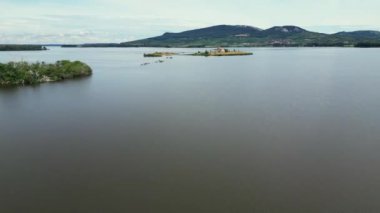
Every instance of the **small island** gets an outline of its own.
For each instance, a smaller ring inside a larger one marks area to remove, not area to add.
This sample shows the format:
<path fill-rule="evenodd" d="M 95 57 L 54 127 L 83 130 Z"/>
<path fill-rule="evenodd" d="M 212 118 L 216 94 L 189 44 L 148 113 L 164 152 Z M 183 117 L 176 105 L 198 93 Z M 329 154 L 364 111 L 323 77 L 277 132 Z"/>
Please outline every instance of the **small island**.
<path fill-rule="evenodd" d="M 245 52 L 238 50 L 231 50 L 223 48 L 218 48 L 213 50 L 208 50 L 202 51 L 204 52 L 199 51 L 195 53 L 189 54 L 185 54 L 169 52 L 162 52 L 146 53 L 145 52 L 144 57 L 163 57 L 165 56 L 171 59 L 173 55 L 179 55 L 198 56 L 207 56 L 205 57 L 212 56 L 242 56 L 253 55 L 253 53 L 249 52 Z"/>
<path fill-rule="evenodd" d="M 170 56 L 177 55 L 176 53 L 170 52 L 153 52 L 155 53 L 150 53 L 144 54 L 144 57 L 159 57 Z"/>
<path fill-rule="evenodd" d="M 238 50 L 231 50 L 222 48 L 218 48 L 214 50 L 207 50 L 203 52 L 199 51 L 196 53 L 190 55 L 195 56 L 207 56 L 205 57 L 212 56 L 242 56 L 253 55 L 253 53 L 240 51 Z"/>
<path fill-rule="evenodd" d="M 44 46 L 38 45 L 14 45 L 8 44 L 10 45 L 2 45 L 4 44 L 0 45 L 0 51 L 41 51 L 46 50 L 48 49 Z"/>
<path fill-rule="evenodd" d="M 32 63 L 22 62 L 10 62 L 6 64 L 0 63 L 0 86 L 8 86 L 29 85 L 33 85 L 41 83 L 50 82 L 63 81 L 61 80 L 71 79 L 88 76 L 92 75 L 92 69 L 86 64 L 82 62 L 78 61 L 74 61 L 62 60 L 52 64 L 48 64 L 43 62 Z"/>

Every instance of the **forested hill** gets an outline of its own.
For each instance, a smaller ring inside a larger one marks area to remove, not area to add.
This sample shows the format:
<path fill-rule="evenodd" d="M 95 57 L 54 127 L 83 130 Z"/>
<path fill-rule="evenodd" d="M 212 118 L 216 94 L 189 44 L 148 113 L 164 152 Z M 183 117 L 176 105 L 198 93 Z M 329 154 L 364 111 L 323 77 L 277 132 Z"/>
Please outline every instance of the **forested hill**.
<path fill-rule="evenodd" d="M 232 46 L 252 47 L 261 46 L 355 46 L 361 43 L 374 44 L 380 43 L 380 32 L 376 31 L 368 31 L 342 32 L 334 34 L 328 34 L 312 32 L 296 26 L 278 26 L 263 30 L 255 27 L 239 25 L 220 25 L 177 33 L 166 33 L 160 36 L 134 41 L 121 43 L 120 45 L 126 47 L 212 47 L 223 46 L 227 47 Z"/>

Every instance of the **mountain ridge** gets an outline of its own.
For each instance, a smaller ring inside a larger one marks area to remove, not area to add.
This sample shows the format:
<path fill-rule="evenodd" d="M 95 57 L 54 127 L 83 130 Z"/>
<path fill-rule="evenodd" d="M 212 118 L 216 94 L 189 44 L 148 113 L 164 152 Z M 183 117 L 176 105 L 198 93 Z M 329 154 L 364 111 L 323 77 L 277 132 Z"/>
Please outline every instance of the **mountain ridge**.
<path fill-rule="evenodd" d="M 186 48 L 193 47 L 271 47 L 317 47 L 321 46 L 332 47 L 344 47 L 361 46 L 362 43 L 364 47 L 380 46 L 380 31 L 366 30 L 347 32 L 339 32 L 332 34 L 321 33 L 310 31 L 300 27 L 292 25 L 276 26 L 266 29 L 261 29 L 256 27 L 245 25 L 217 25 L 213 26 L 174 33 L 176 32 L 167 32 L 159 36 L 116 44 L 109 45 L 109 47 L 182 47 Z M 98 45 L 87 44 L 80 47 L 103 47 L 108 45 Z"/>

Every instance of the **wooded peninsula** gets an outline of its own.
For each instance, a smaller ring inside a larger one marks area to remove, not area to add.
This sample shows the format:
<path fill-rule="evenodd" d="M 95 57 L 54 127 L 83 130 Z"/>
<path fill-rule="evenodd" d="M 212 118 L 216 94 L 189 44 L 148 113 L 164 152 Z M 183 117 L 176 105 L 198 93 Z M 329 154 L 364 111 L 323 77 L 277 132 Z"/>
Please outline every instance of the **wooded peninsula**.
<path fill-rule="evenodd" d="M 23 62 L 11 62 L 4 64 L 0 62 L 0 86 L 33 85 L 48 82 L 53 82 L 82 77 L 92 75 L 92 69 L 86 64 L 82 62 L 78 61 L 72 61 L 64 60 L 62 61 L 58 61 L 55 63 L 49 64 L 42 62 L 33 63 Z"/>
<path fill-rule="evenodd" d="M 46 50 L 48 49 L 44 46 L 40 45 L 22 45 L 0 44 L 0 51 L 39 51 Z"/>

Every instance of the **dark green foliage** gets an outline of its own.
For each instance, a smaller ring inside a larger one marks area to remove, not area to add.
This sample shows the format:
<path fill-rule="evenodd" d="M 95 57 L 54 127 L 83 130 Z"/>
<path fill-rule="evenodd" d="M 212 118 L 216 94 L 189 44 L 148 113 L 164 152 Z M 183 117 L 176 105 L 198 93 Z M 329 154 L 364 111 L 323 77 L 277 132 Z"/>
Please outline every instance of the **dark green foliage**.
<path fill-rule="evenodd" d="M 81 46 L 79 45 L 74 45 L 68 44 L 66 45 L 61 45 L 62 48 L 76 48 Z"/>
<path fill-rule="evenodd" d="M 46 82 L 51 82 L 91 75 L 92 71 L 89 66 L 79 61 L 58 61 L 53 64 L 47 64 L 43 62 L 32 63 L 22 62 L 10 62 L 6 64 L 0 63 L 0 86 L 19 85 L 29 85 Z"/>
<path fill-rule="evenodd" d="M 0 45 L 0 51 L 36 51 L 47 50 L 47 48 L 43 46 L 39 45 Z"/>
<path fill-rule="evenodd" d="M 357 44 L 356 43 L 355 47 L 364 48 L 368 48 L 375 47 L 379 48 L 380 46 L 380 42 L 361 42 Z"/>
<path fill-rule="evenodd" d="M 335 34 L 335 35 L 348 37 L 352 38 L 361 39 L 379 39 L 380 35 L 380 32 L 378 31 L 356 31 L 354 32 L 340 32 Z"/>

